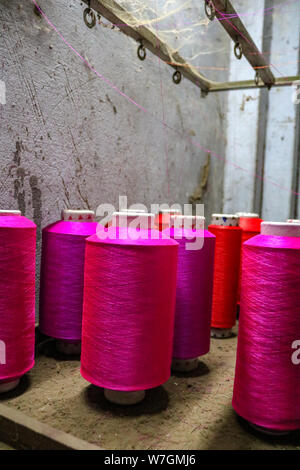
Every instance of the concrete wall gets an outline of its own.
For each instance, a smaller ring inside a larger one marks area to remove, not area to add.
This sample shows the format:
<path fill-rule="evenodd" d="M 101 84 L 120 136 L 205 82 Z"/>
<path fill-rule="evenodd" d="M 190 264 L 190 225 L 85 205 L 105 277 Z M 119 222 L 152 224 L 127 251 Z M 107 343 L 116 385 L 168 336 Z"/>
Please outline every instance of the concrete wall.
<path fill-rule="evenodd" d="M 35 11 L 31 0 L 0 0 L 0 79 L 6 83 L 6 105 L 0 105 L 0 207 L 8 209 L 21 209 L 22 213 L 35 221 L 38 227 L 38 259 L 39 263 L 41 228 L 58 219 L 62 208 L 96 208 L 102 202 L 118 204 L 119 195 L 128 195 L 128 203 L 187 203 L 192 194 L 195 202 L 206 202 L 206 215 L 221 208 L 223 189 L 223 160 L 212 156 L 209 166 L 207 149 L 212 149 L 218 155 L 224 155 L 226 96 L 214 94 L 202 99 L 199 90 L 186 79 L 178 87 L 172 83 L 173 70 L 149 53 L 145 62 L 138 61 L 136 43 L 117 30 L 112 30 L 99 25 L 91 30 L 83 22 L 83 7 L 78 0 L 40 0 L 39 3 L 50 20 L 64 37 L 64 40 Z M 229 40 L 218 24 L 210 28 L 211 44 L 218 43 L 219 54 L 208 56 L 207 64 L 225 66 L 228 60 Z M 103 76 L 104 80 L 95 75 L 66 44 L 65 40 Z M 119 93 L 126 94 L 148 111 L 143 111 Z M 195 1 L 195 8 L 203 17 L 203 4 Z M 203 185 L 203 168 L 208 170 L 208 181 Z M 226 71 L 222 76 L 226 81 Z"/>
<path fill-rule="evenodd" d="M 201 149 L 213 149 L 217 153 L 223 153 L 223 141 L 215 136 L 223 134 L 226 96 L 213 95 L 202 100 L 197 88 L 184 79 L 179 87 L 172 83 L 172 70 L 151 54 L 143 64 L 136 58 L 136 43 L 119 32 L 98 26 L 91 30 L 84 25 L 82 15 L 83 8 L 78 0 L 62 1 L 40 1 L 41 7 L 70 44 L 100 73 L 119 89 L 145 108 L 147 113 L 143 112 L 94 74 L 64 43 L 45 21 L 35 14 L 32 1 L 3 0 L 0 6 L 2 39 L 0 47 L 1 79 L 5 81 L 7 90 L 7 104 L 1 107 L 1 207 L 20 208 L 26 216 L 34 219 L 40 229 L 58 217 L 62 206 L 94 208 L 101 202 L 117 203 L 119 194 L 127 194 L 130 202 L 186 202 L 197 185 L 202 166 L 206 161 L 207 153 Z M 222 190 L 222 163 L 213 158 L 212 171 L 214 177 L 210 183 L 214 189 L 207 201 L 209 212 L 218 206 L 215 195 L 219 195 Z M 163 127 L 163 104 L 165 120 L 172 129 Z M 169 191 L 167 178 L 167 161 L 168 159 Z M 228 58 L 221 56 L 224 64 Z"/>

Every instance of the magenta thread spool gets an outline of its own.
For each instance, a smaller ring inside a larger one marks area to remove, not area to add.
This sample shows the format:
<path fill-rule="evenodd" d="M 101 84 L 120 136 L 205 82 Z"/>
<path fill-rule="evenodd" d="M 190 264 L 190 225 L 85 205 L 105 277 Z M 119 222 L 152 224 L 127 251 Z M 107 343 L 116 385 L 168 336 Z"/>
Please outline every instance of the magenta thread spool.
<path fill-rule="evenodd" d="M 300 298 L 299 294 L 300 278 L 300 224 L 296 223 L 263 222 L 261 226 L 261 234 L 244 243 L 246 261 L 243 265 L 241 308 L 234 389 L 232 405 L 237 414 L 244 418 L 256 429 L 264 433 L 277 435 L 284 434 L 300 428 L 300 380 L 299 365 L 292 360 L 294 340 L 300 340 Z"/>
<path fill-rule="evenodd" d="M 41 275 L 40 310 L 40 330 L 45 334 L 56 339 L 56 346 L 59 352 L 67 355 L 80 354 L 81 346 L 84 270 L 85 239 L 96 232 L 97 224 L 94 220 L 94 212 L 89 210 L 63 210 L 61 220 L 43 229 Z"/>
<path fill-rule="evenodd" d="M 144 399 L 146 390 L 163 384 L 170 376 L 174 322 L 178 244 L 174 241 L 153 230 L 140 230 L 140 238 L 136 239 L 136 230 L 126 227 L 118 227 L 116 236 L 101 239 L 100 233 L 88 238 L 86 244 L 84 302 L 81 366 L 81 374 L 89 382 L 104 389 L 105 398 L 114 403 L 124 405 L 136 404 Z M 152 226 L 153 214 L 138 214 L 148 219 L 148 226 Z"/>
<path fill-rule="evenodd" d="M 4 393 L 15 389 L 18 385 L 22 376 L 32 368 L 34 364 L 35 320 L 35 262 L 36 240 L 36 225 L 26 218 L 21 216 L 21 211 L 1 210 L 0 215 L 0 341 L 0 393 Z"/>
<path fill-rule="evenodd" d="M 212 304 L 215 236 L 204 230 L 205 218 L 198 216 L 186 216 L 176 215 L 171 218 L 171 229 L 164 232 L 169 232 L 171 237 L 177 241 L 179 245 L 176 299 L 175 320 L 173 348 L 172 370 L 183 372 L 192 371 L 198 367 L 198 357 L 207 354 L 210 348 L 210 339 Z M 198 249 L 188 249 L 193 247 L 198 242 Z"/>

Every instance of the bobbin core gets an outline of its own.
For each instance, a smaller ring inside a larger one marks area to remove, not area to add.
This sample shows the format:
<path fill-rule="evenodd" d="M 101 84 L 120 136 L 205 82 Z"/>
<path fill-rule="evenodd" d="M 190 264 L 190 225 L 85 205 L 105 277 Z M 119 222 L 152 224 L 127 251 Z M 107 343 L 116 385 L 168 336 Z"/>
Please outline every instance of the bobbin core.
<path fill-rule="evenodd" d="M 194 358 L 186 359 L 173 358 L 172 361 L 171 369 L 174 371 L 183 372 L 188 372 L 197 369 L 198 365 L 198 357 Z"/>
<path fill-rule="evenodd" d="M 262 427 L 254 424 L 248 421 L 247 421 L 250 426 L 255 430 L 263 434 L 273 436 L 283 436 L 287 435 L 291 433 L 291 431 L 272 430 L 272 429 Z"/>
<path fill-rule="evenodd" d="M 3 393 L 5 393 L 13 390 L 18 386 L 20 382 L 20 378 L 9 382 L 5 381 L 0 381 L 0 394 Z"/>
<path fill-rule="evenodd" d="M 80 355 L 81 353 L 81 341 L 71 342 L 66 341 L 62 340 L 57 340 L 56 343 L 56 348 L 59 353 L 66 355 Z"/>
<path fill-rule="evenodd" d="M 107 400 L 113 403 L 120 405 L 132 405 L 142 402 L 145 397 L 145 392 L 144 390 L 136 391 L 119 391 L 107 389 L 104 389 L 104 395 Z"/>
<path fill-rule="evenodd" d="M 233 332 L 231 328 L 211 328 L 211 337 L 220 339 L 223 338 L 229 338 L 233 336 Z"/>

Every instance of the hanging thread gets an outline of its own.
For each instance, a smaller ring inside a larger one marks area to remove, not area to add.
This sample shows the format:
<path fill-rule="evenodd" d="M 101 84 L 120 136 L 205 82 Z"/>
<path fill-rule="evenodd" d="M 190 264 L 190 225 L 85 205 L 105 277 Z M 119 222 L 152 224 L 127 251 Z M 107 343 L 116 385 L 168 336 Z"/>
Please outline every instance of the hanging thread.
<path fill-rule="evenodd" d="M 233 403 L 233 407 L 238 414 L 261 429 L 272 431 L 288 431 L 300 428 L 300 371 L 298 362 L 293 361 L 294 342 L 300 340 L 300 228 L 300 224 L 262 222 L 261 227 L 261 235 L 251 239 L 244 244 L 244 259 L 242 279 L 241 305 Z"/>
<path fill-rule="evenodd" d="M 204 229 L 205 217 L 179 216 L 172 219 L 173 228 L 162 233 L 170 232 L 170 237 L 179 243 L 176 300 L 172 369 L 180 371 L 189 371 L 198 367 L 198 357 L 208 353 L 210 346 L 211 314 L 212 308 L 213 275 L 214 263 L 215 236 Z"/>
<path fill-rule="evenodd" d="M 253 237 L 259 234 L 261 225 L 262 219 L 260 219 L 258 214 L 240 212 L 235 215 L 239 217 L 239 225 L 242 230 L 242 238 L 241 253 L 240 264 L 239 277 L 238 300 L 238 305 L 240 302 L 241 278 L 242 273 L 243 253 L 243 243 Z"/>
<path fill-rule="evenodd" d="M 11 390 L 17 386 L 21 377 L 33 367 L 34 363 L 35 321 L 35 264 L 36 242 L 36 225 L 31 221 L 21 215 L 20 211 L 0 211 L 0 333 L 0 392 L 5 392 Z"/>
<path fill-rule="evenodd" d="M 236 322 L 236 309 L 238 288 L 242 231 L 238 224 L 238 217 L 231 214 L 213 214 L 211 224 L 207 229 L 216 236 L 215 258 L 214 269 L 213 304 L 212 315 L 212 329 L 211 333 L 213 337 L 227 337 L 232 335 L 232 329 Z"/>
<path fill-rule="evenodd" d="M 82 322 L 85 244 L 85 239 L 96 232 L 97 224 L 94 220 L 94 211 L 83 211 L 63 210 L 62 215 L 62 220 L 54 223 L 43 229 L 42 234 L 42 251 L 40 293 L 40 328 L 43 333 L 59 340 L 58 347 L 63 353 L 80 353 Z"/>
<path fill-rule="evenodd" d="M 178 246 L 176 242 L 157 233 L 159 238 L 153 239 L 150 235 L 152 231 L 140 231 L 140 238 L 136 239 L 136 230 L 120 227 L 117 231 L 117 237 L 102 239 L 103 233 L 87 238 L 86 245 L 84 299 L 81 369 L 82 376 L 94 385 L 105 388 L 107 398 L 118 403 L 135 403 L 143 398 L 144 390 L 158 386 L 168 380 L 170 373 L 172 353 Z"/>

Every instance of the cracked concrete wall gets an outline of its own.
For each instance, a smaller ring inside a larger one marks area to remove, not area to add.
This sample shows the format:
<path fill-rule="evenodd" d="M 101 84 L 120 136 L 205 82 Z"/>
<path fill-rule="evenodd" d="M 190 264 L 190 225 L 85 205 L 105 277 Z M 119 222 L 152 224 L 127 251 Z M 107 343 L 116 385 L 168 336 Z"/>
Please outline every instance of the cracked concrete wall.
<path fill-rule="evenodd" d="M 8 209 L 20 209 L 24 215 L 34 220 L 38 227 L 38 261 L 40 254 L 40 235 L 43 227 L 59 218 L 62 207 L 95 209 L 102 202 L 117 204 L 119 195 L 127 195 L 129 204 L 140 202 L 146 204 L 168 202 L 186 203 L 199 184 L 203 168 L 207 161 L 207 149 L 213 149 L 207 183 L 200 202 L 206 202 L 206 215 L 221 209 L 223 185 L 223 160 L 225 141 L 225 122 L 226 94 L 213 94 L 201 99 L 199 90 L 186 79 L 177 87 L 172 82 L 172 70 L 149 53 L 145 62 L 139 62 L 136 54 L 137 44 L 119 31 L 98 26 L 90 30 L 84 25 L 82 14 L 84 6 L 77 0 L 40 0 L 39 4 L 64 37 L 106 80 L 101 79 L 90 70 L 43 19 L 35 13 L 32 1 L 0 0 L 0 78 L 6 85 L 6 105 L 0 105 L 0 207 Z M 207 57 L 206 65 L 226 66 L 229 52 L 229 40 L 218 24 L 212 30 L 212 41 L 216 41 L 219 52 Z M 108 80 L 148 111 L 135 106 L 108 84 Z M 199 5 L 195 0 L 195 8 L 204 8 Z M 226 71 L 221 78 L 226 81 Z"/>

